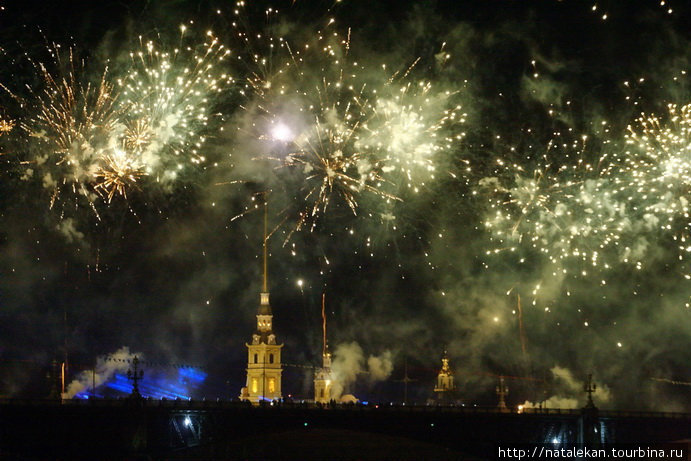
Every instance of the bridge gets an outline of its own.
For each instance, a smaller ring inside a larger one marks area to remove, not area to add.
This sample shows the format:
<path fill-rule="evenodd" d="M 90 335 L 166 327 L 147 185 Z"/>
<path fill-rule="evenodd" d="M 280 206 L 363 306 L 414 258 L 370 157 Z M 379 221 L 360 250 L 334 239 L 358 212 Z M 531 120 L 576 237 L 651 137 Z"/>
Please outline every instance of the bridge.
<path fill-rule="evenodd" d="M 380 459 L 387 457 L 397 459 L 487 459 L 496 457 L 497 447 L 528 443 L 560 446 L 577 443 L 595 446 L 612 443 L 649 443 L 672 442 L 691 439 L 691 414 L 629 411 L 530 409 L 520 413 L 492 408 L 448 406 L 356 405 L 317 405 L 296 402 L 268 403 L 257 407 L 241 402 L 131 399 L 115 400 L 92 399 L 63 401 L 41 400 L 0 400 L 0 458 L 15 457 L 26 459 L 64 458 L 69 459 L 293 459 Z"/>

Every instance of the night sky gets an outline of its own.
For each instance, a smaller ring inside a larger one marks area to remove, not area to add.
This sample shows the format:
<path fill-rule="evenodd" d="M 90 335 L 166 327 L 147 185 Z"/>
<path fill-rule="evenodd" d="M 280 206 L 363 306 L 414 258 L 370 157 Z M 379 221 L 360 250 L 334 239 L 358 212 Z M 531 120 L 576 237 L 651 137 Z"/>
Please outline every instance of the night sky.
<path fill-rule="evenodd" d="M 44 397 L 49 392 L 45 377 L 51 361 L 70 357 L 70 382 L 100 358 L 142 356 L 151 374 L 174 377 L 177 364 L 194 365 L 208 377 L 185 394 L 198 398 L 237 397 L 245 381 L 246 346 L 254 329 L 261 284 L 262 192 L 269 191 L 269 283 L 277 338 L 285 343 L 283 396 L 311 397 L 312 368 L 321 362 L 321 298 L 326 295 L 329 346 L 343 391 L 367 400 L 403 400 L 404 362 L 408 362 L 411 401 L 430 398 L 443 351 L 447 349 L 463 402 L 492 406 L 497 376 L 508 375 L 511 405 L 547 400 L 552 407 L 583 406 L 582 383 L 591 372 L 600 389 L 594 399 L 602 408 L 689 411 L 691 336 L 689 265 L 691 140 L 689 8 L 684 1 L 266 1 L 79 1 L 56 2 L 0 0 L 0 121 L 8 122 L 0 133 L 0 396 Z M 157 105 L 168 89 L 136 87 L 142 74 L 167 60 L 147 50 L 149 40 L 155 50 L 175 55 L 166 84 L 173 88 L 172 105 Z M 126 156 L 129 175 L 115 175 L 121 190 L 102 184 Z M 59 103 L 66 87 L 72 88 L 75 102 L 66 112 Z M 67 143 L 60 113 L 72 120 Z M 140 144 L 129 143 L 135 127 L 142 126 Z"/>

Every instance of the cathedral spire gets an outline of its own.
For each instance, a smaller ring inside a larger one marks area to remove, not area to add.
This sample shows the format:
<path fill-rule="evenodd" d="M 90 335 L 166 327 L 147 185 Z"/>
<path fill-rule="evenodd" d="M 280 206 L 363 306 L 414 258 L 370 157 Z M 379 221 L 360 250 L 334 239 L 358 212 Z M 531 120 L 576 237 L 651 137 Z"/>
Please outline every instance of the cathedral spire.
<path fill-rule="evenodd" d="M 267 244 L 268 236 L 267 238 L 268 220 L 268 201 L 265 193 L 264 208 L 264 225 L 263 248 L 263 293 L 268 293 L 268 259 Z"/>
<path fill-rule="evenodd" d="M 271 310 L 269 298 L 268 281 L 268 241 L 269 237 L 268 232 L 268 200 L 267 196 L 268 192 L 263 193 L 264 199 L 264 211 L 263 234 L 263 280 L 262 289 L 260 293 L 260 304 L 258 312 L 258 315 L 271 315 Z"/>
<path fill-rule="evenodd" d="M 260 294 L 260 304 L 256 314 L 257 324 L 256 330 L 252 337 L 252 342 L 246 345 L 248 352 L 247 381 L 241 391 L 240 398 L 257 404 L 261 401 L 270 400 L 278 400 L 282 398 L 281 387 L 282 366 L 281 361 L 281 352 L 282 344 L 278 344 L 273 329 L 273 318 L 272 311 L 269 301 L 268 278 L 268 240 L 270 236 L 268 232 L 268 210 L 267 191 L 264 195 L 263 250 L 263 282 Z"/>
<path fill-rule="evenodd" d="M 322 314 L 323 344 L 322 353 L 323 357 L 326 357 L 328 350 L 327 340 L 326 325 L 325 301 L 325 293 L 322 293 Z"/>
<path fill-rule="evenodd" d="M 322 354 L 322 367 L 317 369 L 315 373 L 314 382 L 315 397 L 314 401 L 319 404 L 324 404 L 331 401 L 331 392 L 333 381 L 331 369 L 331 355 L 328 351 L 326 321 L 326 310 L 325 308 L 326 294 L 322 292 L 322 331 L 323 335 Z"/>

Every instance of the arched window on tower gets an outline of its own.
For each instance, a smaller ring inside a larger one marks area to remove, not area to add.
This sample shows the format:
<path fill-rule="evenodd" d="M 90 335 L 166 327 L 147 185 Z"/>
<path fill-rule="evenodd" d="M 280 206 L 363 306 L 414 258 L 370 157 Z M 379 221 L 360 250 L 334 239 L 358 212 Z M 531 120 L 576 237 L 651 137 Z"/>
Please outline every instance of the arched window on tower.
<path fill-rule="evenodd" d="M 254 362 L 255 364 L 258 363 L 258 354 L 255 353 L 254 356 Z"/>
<path fill-rule="evenodd" d="M 274 363 L 274 355 L 272 352 L 269 356 L 269 363 L 272 364 Z"/>

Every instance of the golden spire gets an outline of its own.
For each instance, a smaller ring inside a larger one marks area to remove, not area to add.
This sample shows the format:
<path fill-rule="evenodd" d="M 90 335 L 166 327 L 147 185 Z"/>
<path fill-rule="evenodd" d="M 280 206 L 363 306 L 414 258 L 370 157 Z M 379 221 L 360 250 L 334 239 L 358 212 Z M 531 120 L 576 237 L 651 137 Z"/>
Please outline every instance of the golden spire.
<path fill-rule="evenodd" d="M 264 197 L 264 226 L 263 249 L 263 292 L 266 293 L 268 292 L 268 264 L 267 243 L 268 209 L 268 202 L 265 192 Z"/>
<path fill-rule="evenodd" d="M 268 283 L 268 240 L 270 236 L 268 233 L 268 202 L 267 197 L 268 191 L 262 193 L 264 200 L 264 225 L 263 248 L 263 285 L 262 290 L 260 293 L 260 313 L 263 315 L 270 315 Z"/>
<path fill-rule="evenodd" d="M 327 353 L 327 342 L 326 325 L 325 302 L 325 292 L 323 292 L 322 295 L 322 316 L 323 338 L 323 351 L 322 355 L 325 357 Z"/>

